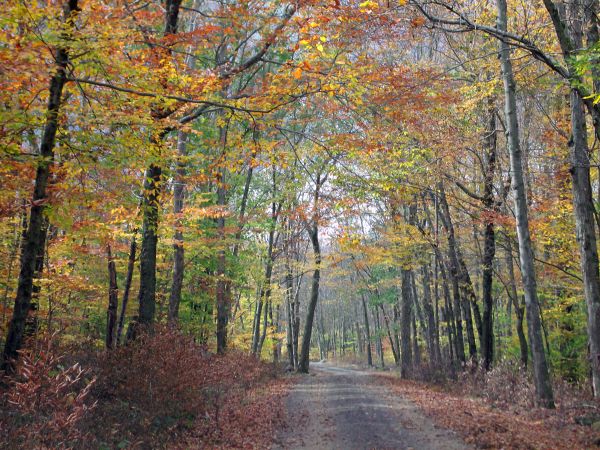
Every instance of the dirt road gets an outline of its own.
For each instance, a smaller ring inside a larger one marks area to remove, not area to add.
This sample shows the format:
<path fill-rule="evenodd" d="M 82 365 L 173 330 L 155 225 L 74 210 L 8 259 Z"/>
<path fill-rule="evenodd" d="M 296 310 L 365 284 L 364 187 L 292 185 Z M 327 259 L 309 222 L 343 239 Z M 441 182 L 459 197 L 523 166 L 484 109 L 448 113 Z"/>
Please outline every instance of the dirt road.
<path fill-rule="evenodd" d="M 311 363 L 310 370 L 312 374 L 304 376 L 293 388 L 287 400 L 288 419 L 286 429 L 277 436 L 274 449 L 406 449 L 425 450 L 432 449 L 456 450 L 470 448 L 451 432 L 437 428 L 429 419 L 425 417 L 413 403 L 392 393 L 384 386 L 379 385 L 372 372 L 336 367 L 326 363 Z"/>

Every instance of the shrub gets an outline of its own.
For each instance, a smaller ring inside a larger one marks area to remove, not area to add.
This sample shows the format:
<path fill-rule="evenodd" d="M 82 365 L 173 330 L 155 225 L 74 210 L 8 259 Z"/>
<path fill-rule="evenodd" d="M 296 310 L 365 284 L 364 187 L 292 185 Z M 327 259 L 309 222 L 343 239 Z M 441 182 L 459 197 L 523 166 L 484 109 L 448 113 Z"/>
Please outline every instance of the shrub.
<path fill-rule="evenodd" d="M 261 444 L 268 445 L 270 430 L 279 412 L 281 395 L 268 391 L 275 369 L 248 354 L 234 351 L 222 356 L 211 354 L 191 337 L 166 327 L 156 326 L 151 334 L 141 333 L 134 342 L 109 352 L 84 344 L 60 349 L 49 342 L 43 349 L 32 354 L 24 354 L 19 363 L 18 376 L 3 393 L 0 415 L 1 446 L 8 448 L 162 448 L 177 444 L 195 448 L 220 446 L 230 448 Z"/>
<path fill-rule="evenodd" d="M 0 425 L 5 441 L 2 446 L 20 446 L 26 448 L 48 447 L 53 448 L 67 448 L 75 446 L 84 439 L 88 437 L 79 426 L 82 421 L 96 405 L 90 394 L 96 379 L 90 376 L 90 372 L 81 368 L 77 363 L 65 366 L 61 363 L 65 357 L 54 348 L 53 339 L 47 339 L 38 351 L 22 352 L 17 369 L 18 376 L 14 379 L 6 381 L 6 390 L 2 396 L 2 413 L 0 417 Z"/>

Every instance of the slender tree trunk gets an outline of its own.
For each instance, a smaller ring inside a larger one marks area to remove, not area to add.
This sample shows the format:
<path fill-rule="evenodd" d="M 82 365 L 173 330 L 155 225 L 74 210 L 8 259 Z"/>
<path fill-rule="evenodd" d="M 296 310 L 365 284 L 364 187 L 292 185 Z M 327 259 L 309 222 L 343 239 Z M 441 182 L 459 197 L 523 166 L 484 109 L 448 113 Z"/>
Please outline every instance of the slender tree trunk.
<path fill-rule="evenodd" d="M 420 348 L 418 342 L 418 331 L 416 318 L 414 312 L 412 315 L 412 328 L 413 332 L 412 339 L 412 350 L 414 358 L 414 366 L 419 368 L 421 364 L 421 353 Z"/>
<path fill-rule="evenodd" d="M 261 335 L 257 346 L 257 350 L 255 353 L 259 358 L 262 353 L 262 350 L 267 333 L 268 327 L 268 319 L 269 309 L 272 305 L 269 299 L 265 304 L 263 310 L 263 326 Z"/>
<path fill-rule="evenodd" d="M 127 271 L 121 307 L 121 310 L 118 324 L 116 340 L 117 345 L 121 344 L 121 339 L 124 326 L 125 318 L 133 276 L 136 254 L 136 236 L 134 232 L 131 240 L 129 254 Z"/>
<path fill-rule="evenodd" d="M 280 327 L 280 323 L 281 305 L 277 304 L 276 309 L 275 320 L 273 320 L 272 307 L 270 313 L 271 326 L 272 326 L 275 334 L 278 335 L 281 331 Z M 273 354 L 273 362 L 278 363 L 280 359 L 281 353 L 281 341 L 279 337 L 273 336 L 273 348 L 272 346 Z"/>
<path fill-rule="evenodd" d="M 438 242 L 438 218 L 443 218 L 440 213 L 439 202 L 439 196 L 436 196 L 431 193 L 431 197 L 435 205 L 435 223 L 429 212 L 425 195 L 423 195 L 423 207 L 428 221 L 436 238 L 435 242 L 433 246 L 436 262 L 436 268 L 439 268 L 442 280 L 442 285 L 446 306 L 446 312 L 449 319 L 448 323 L 450 340 L 453 344 L 454 353 L 459 362 L 463 365 L 466 360 L 464 347 L 464 343 L 460 310 L 460 296 L 456 276 L 451 276 L 453 292 L 454 307 L 453 307 L 449 289 L 449 282 L 445 267 L 446 263 Z M 450 270 L 454 267 L 451 261 L 448 265 Z M 451 353 L 451 360 L 453 359 L 452 350 Z"/>
<path fill-rule="evenodd" d="M 430 284 L 431 280 L 429 264 L 422 267 L 423 281 L 423 297 L 424 309 L 427 322 L 427 343 L 430 360 L 434 365 L 438 365 L 441 361 L 441 356 L 439 344 L 437 337 L 436 329 L 437 329 L 431 295 L 431 289 Z"/>
<path fill-rule="evenodd" d="M 63 89 L 67 79 L 67 68 L 69 60 L 69 50 L 62 43 L 55 51 L 55 72 L 50 81 L 48 103 L 46 111 L 46 121 L 42 135 L 38 162 L 29 218 L 29 224 L 21 246 L 20 270 L 12 318 L 10 322 L 4 348 L 0 369 L 11 373 L 14 369 L 12 361 L 18 357 L 18 350 L 21 349 L 26 319 L 29 312 L 32 296 L 36 261 L 40 253 L 44 251 L 46 238 L 44 213 L 47 201 L 47 189 L 54 160 L 54 150 L 56 134 L 58 128 Z M 64 21 L 66 25 L 66 30 L 63 35 L 65 41 L 69 39 L 69 34 L 75 26 L 75 16 L 79 8 L 77 0 L 69 0 L 64 3 Z"/>
<path fill-rule="evenodd" d="M 307 313 L 302 343 L 298 370 L 303 373 L 308 373 L 309 367 L 309 363 L 310 343 L 315 309 L 318 301 L 320 281 L 320 275 L 321 255 L 317 223 L 315 222 L 312 229 L 309 233 L 313 249 L 314 257 L 315 269 L 313 273 L 311 292 Z"/>
<path fill-rule="evenodd" d="M 23 200 L 21 215 L 20 220 L 15 223 L 15 234 L 11 250 L 11 254 L 8 265 L 2 304 L 2 315 L 0 323 L 4 324 L 6 319 L 6 314 L 8 307 L 9 292 L 11 292 L 10 286 L 13 274 L 12 270 L 14 266 L 18 261 L 17 255 L 19 254 L 19 249 L 21 248 L 22 242 L 26 235 L 28 223 L 27 220 L 26 203 L 24 199 Z"/>
<path fill-rule="evenodd" d="M 319 238 L 319 216 L 318 212 L 319 208 L 320 190 L 324 181 L 320 172 L 316 178 L 316 182 L 313 203 L 313 211 L 312 226 L 309 230 L 309 235 L 313 250 L 313 255 L 315 267 L 313 274 L 310 299 L 308 307 L 302 343 L 298 370 L 303 373 L 308 373 L 309 367 L 310 344 L 315 311 L 319 296 L 321 256 L 321 252 Z"/>
<path fill-rule="evenodd" d="M 374 307 L 375 319 L 376 334 L 377 344 L 377 352 L 380 359 L 380 363 L 382 368 L 386 367 L 385 366 L 385 362 L 383 345 L 381 327 L 378 309 Z"/>
<path fill-rule="evenodd" d="M 492 295 L 493 279 L 493 265 L 495 254 L 495 232 L 493 219 L 491 217 L 494 211 L 494 200 L 493 185 L 496 166 L 496 112 L 494 106 L 494 99 L 490 97 L 489 101 L 488 118 L 489 122 L 486 134 L 486 144 L 488 151 L 483 196 L 485 211 L 488 215 L 485 226 L 482 280 L 483 302 L 483 316 L 481 334 L 481 352 L 483 360 L 483 365 L 485 370 L 490 370 L 494 357 L 493 314 L 493 299 Z"/>
<path fill-rule="evenodd" d="M 369 367 L 373 366 L 372 354 L 371 343 L 371 337 L 369 321 L 368 316 L 368 312 L 365 298 L 363 293 L 361 295 L 362 305 L 364 317 L 365 329 L 366 336 L 365 337 L 366 342 L 367 362 Z"/>
<path fill-rule="evenodd" d="M 115 264 L 112 255 L 110 245 L 107 245 L 108 268 L 109 278 L 109 299 L 107 311 L 107 322 L 106 337 L 105 341 L 107 349 L 112 349 L 115 347 L 116 339 L 117 314 L 118 306 L 118 295 L 117 276 Z"/>
<path fill-rule="evenodd" d="M 286 274 L 286 310 L 287 320 L 286 341 L 286 345 L 288 360 L 289 367 L 294 368 L 294 360 L 293 337 L 293 321 L 292 312 L 291 297 L 289 292 L 292 288 L 288 281 L 288 277 Z"/>
<path fill-rule="evenodd" d="M 520 348 L 520 357 L 521 363 L 525 369 L 528 363 L 528 346 L 523 326 L 525 309 L 524 304 L 519 302 L 519 298 L 517 292 L 513 261 L 512 244 L 508 238 L 506 244 L 506 262 L 508 269 L 510 285 L 510 295 L 515 311 L 517 318 L 516 327 Z"/>
<path fill-rule="evenodd" d="M 400 314 L 400 309 L 399 302 L 396 302 L 393 307 L 394 317 L 394 328 L 393 332 L 395 347 L 398 353 L 398 357 L 400 357 L 400 351 L 401 347 L 399 333 L 401 319 Z M 396 365 L 399 365 L 399 361 L 400 360 L 396 361 Z"/>
<path fill-rule="evenodd" d="M 401 289 L 401 300 L 402 298 L 401 308 L 401 373 L 402 378 L 409 378 L 412 374 L 413 357 L 411 345 L 411 319 L 413 302 L 411 292 L 411 272 L 405 269 L 401 269 L 402 276 Z"/>
<path fill-rule="evenodd" d="M 299 364 L 299 342 L 300 320 L 300 291 L 301 279 L 299 279 L 297 283 L 294 299 L 293 307 L 292 308 L 294 312 L 293 315 L 293 335 L 294 361 L 294 366 L 295 370 L 298 370 Z"/>
<path fill-rule="evenodd" d="M 253 175 L 253 169 L 250 165 L 248 169 L 239 211 L 238 220 L 237 231 L 236 231 L 234 243 L 232 251 L 232 260 L 237 260 L 239 252 L 241 238 L 244 226 L 246 208 L 250 186 Z M 232 293 L 232 280 L 226 280 L 225 287 L 225 300 L 227 304 L 231 305 Z M 233 312 L 232 319 L 235 318 L 239 304 L 239 295 Z M 232 325 L 231 334 L 235 330 Z"/>
<path fill-rule="evenodd" d="M 217 317 L 217 328 L 216 332 L 217 344 L 217 352 L 221 354 L 225 353 L 227 346 L 227 329 L 230 310 L 230 304 L 228 301 L 226 289 L 227 283 L 225 279 L 226 275 L 226 250 L 223 248 L 218 251 L 216 271 L 216 295 Z M 224 175 L 222 170 L 217 189 L 217 205 L 224 210 L 226 206 L 226 189 L 224 183 Z M 224 211 L 221 214 L 216 220 L 218 233 L 221 242 L 224 242 L 225 236 L 225 220 Z M 260 314 L 257 322 L 260 322 Z M 260 305 L 262 309 L 262 301 Z"/>
<path fill-rule="evenodd" d="M 173 212 L 176 217 L 173 247 L 173 256 L 174 260 L 173 264 L 172 281 L 169 303 L 168 320 L 170 324 L 177 322 L 179 315 L 179 310 L 184 273 L 184 253 L 182 224 L 181 215 L 182 215 L 185 190 L 186 162 L 184 160 L 187 154 L 187 133 L 183 131 L 179 131 L 178 136 L 177 148 L 178 158 L 174 179 L 173 196 Z"/>
<path fill-rule="evenodd" d="M 469 354 L 472 360 L 476 359 L 477 354 L 475 338 L 471 315 L 471 309 L 467 297 L 467 286 L 471 281 L 465 280 L 463 271 L 461 268 L 461 259 L 458 252 L 454 229 L 443 186 L 440 182 L 439 187 L 439 198 L 442 214 L 439 214 L 447 234 L 449 261 L 450 265 L 449 269 L 453 284 L 454 306 L 457 322 L 457 334 L 462 335 L 462 323 L 459 323 L 460 311 L 464 320 L 467 333 L 467 339 L 469 346 Z"/>
<path fill-rule="evenodd" d="M 383 305 L 380 304 L 379 306 L 383 317 L 386 328 L 386 330 L 392 351 L 395 364 L 398 365 L 399 363 L 399 356 L 395 346 L 390 327 L 389 323 L 389 319 L 388 316 L 385 311 Z"/>
<path fill-rule="evenodd" d="M 256 324 L 253 337 L 253 342 L 252 353 L 260 355 L 262 344 L 266 335 L 266 318 L 262 336 L 259 340 L 260 330 L 260 310 L 264 304 L 265 306 L 265 311 L 271 300 L 271 283 L 274 261 L 274 257 L 273 248 L 274 250 L 276 224 L 281 204 L 272 203 L 271 221 L 268 239 L 268 242 L 264 281 L 261 290 L 258 311 L 258 317 L 255 323 Z M 273 187 L 275 189 L 275 178 Z"/>
<path fill-rule="evenodd" d="M 600 272 L 595 224 L 595 212 L 590 176 L 590 153 L 587 140 L 587 128 L 583 101 L 579 93 L 574 88 L 571 92 L 571 110 L 572 138 L 570 144 L 572 187 L 577 239 L 579 244 L 580 258 L 588 316 L 587 328 L 592 387 L 594 397 L 600 397 Z M 586 8 L 597 9 L 596 2 L 585 1 L 586 5 L 580 0 L 574 0 L 569 4 L 571 16 L 571 36 L 576 48 L 582 47 L 583 33 L 581 22 Z M 588 32 L 589 44 L 594 44 L 598 41 L 597 18 L 594 14 L 588 13 L 591 23 Z M 595 80 L 597 86 L 599 80 Z"/>
<path fill-rule="evenodd" d="M 535 387 L 538 403 L 543 407 L 554 408 L 553 392 L 545 354 L 543 344 L 540 317 L 540 308 L 538 303 L 533 248 L 530 236 L 527 200 L 525 189 L 523 172 L 522 153 L 519 140 L 519 129 L 516 102 L 516 86 L 510 56 L 510 49 L 507 43 L 500 42 L 500 54 L 505 96 L 505 115 L 507 131 L 507 139 L 510 156 L 514 202 L 521 268 L 527 313 L 529 340 L 531 347 Z M 507 31 L 507 9 L 506 0 L 497 0 L 498 14 L 498 28 L 502 31 Z"/>

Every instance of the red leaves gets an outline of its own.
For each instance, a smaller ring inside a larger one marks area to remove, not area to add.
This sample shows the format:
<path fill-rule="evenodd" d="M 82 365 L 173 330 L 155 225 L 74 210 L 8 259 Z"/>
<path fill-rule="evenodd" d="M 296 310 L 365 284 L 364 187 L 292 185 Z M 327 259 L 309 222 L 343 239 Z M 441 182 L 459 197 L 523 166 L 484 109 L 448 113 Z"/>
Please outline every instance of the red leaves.
<path fill-rule="evenodd" d="M 593 447 L 600 436 L 588 427 L 575 425 L 573 417 L 582 412 L 567 405 L 560 405 L 555 411 L 523 407 L 515 403 L 522 400 L 523 394 L 515 391 L 510 399 L 511 403 L 494 401 L 494 405 L 482 398 L 472 397 L 475 386 L 461 381 L 462 391 L 470 391 L 463 393 L 441 391 L 439 387 L 403 380 L 393 376 L 380 375 L 380 379 L 389 383 L 395 391 L 409 398 L 421 407 L 439 425 L 459 432 L 468 443 L 475 444 L 477 448 L 546 449 L 568 449 Z M 502 380 L 492 380 L 491 390 L 495 385 L 500 386 Z M 457 385 L 449 387 L 454 391 L 458 389 Z M 507 384 L 511 384 L 513 380 L 505 380 Z"/>
<path fill-rule="evenodd" d="M 0 447 L 17 448 L 87 448 L 137 446 L 152 448 L 165 446 L 187 448 L 265 448 L 269 446 L 276 426 L 283 418 L 282 399 L 286 392 L 285 381 L 274 378 L 274 368 L 245 353 L 233 352 L 223 356 L 210 354 L 190 337 L 173 330 L 157 327 L 153 335 L 142 335 L 134 342 L 108 353 L 92 348 L 77 352 L 77 357 L 64 357 L 49 344 L 34 354 L 24 354 L 20 362 L 18 378 L 4 394 L 0 406 Z M 89 369 L 84 369 L 76 359 Z"/>
<path fill-rule="evenodd" d="M 19 363 L 17 379 L 10 382 L 9 389 L 4 398 L 7 404 L 2 407 L 4 414 L 0 416 L 0 428 L 6 431 L 4 437 L 7 442 L 27 448 L 50 447 L 69 447 L 86 437 L 87 433 L 79 426 L 85 416 L 91 412 L 96 404 L 90 397 L 91 390 L 95 382 L 95 378 L 90 378 L 88 373 L 78 363 L 62 366 L 63 357 L 53 350 L 49 339 L 42 350 L 22 354 Z"/>

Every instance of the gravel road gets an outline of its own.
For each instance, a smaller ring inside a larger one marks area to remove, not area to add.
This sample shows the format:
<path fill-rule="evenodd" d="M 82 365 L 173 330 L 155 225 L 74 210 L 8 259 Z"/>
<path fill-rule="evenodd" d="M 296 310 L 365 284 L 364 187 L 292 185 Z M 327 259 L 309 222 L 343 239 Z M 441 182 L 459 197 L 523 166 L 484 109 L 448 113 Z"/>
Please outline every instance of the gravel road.
<path fill-rule="evenodd" d="M 310 375 L 304 375 L 292 389 L 287 401 L 287 426 L 275 438 L 273 449 L 338 449 L 342 450 L 361 449 L 404 449 L 427 450 L 432 449 L 457 450 L 470 448 L 454 433 L 437 427 L 421 413 L 417 406 L 380 385 L 371 371 L 336 367 L 326 363 L 310 363 Z"/>

